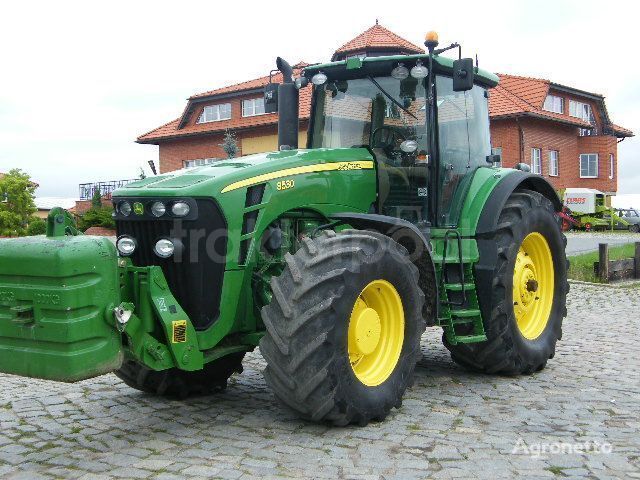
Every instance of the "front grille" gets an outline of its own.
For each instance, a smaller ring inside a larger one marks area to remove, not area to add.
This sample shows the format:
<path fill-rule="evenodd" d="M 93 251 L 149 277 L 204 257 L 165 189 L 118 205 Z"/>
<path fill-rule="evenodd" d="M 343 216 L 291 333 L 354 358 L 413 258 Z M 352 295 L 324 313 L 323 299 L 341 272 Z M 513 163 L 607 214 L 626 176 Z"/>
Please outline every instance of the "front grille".
<path fill-rule="evenodd" d="M 117 235 L 129 235 L 136 239 L 137 247 L 131 258 L 134 265 L 142 267 L 156 265 L 161 267 L 174 297 L 185 311 L 197 330 L 207 329 L 218 318 L 220 311 L 220 299 L 224 274 L 227 243 L 227 227 L 221 211 L 214 201 L 206 199 L 196 199 L 198 214 L 196 219 L 189 220 L 136 218 L 116 220 Z M 167 259 L 162 259 L 155 254 L 154 247 L 160 238 L 178 239 L 182 242 L 183 251 Z"/>

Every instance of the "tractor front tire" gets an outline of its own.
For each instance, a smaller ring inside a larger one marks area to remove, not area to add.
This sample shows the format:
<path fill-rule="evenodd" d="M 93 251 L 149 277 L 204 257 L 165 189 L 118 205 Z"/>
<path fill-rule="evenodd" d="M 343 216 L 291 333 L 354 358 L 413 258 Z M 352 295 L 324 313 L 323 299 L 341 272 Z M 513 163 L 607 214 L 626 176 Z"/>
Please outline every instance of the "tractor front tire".
<path fill-rule="evenodd" d="M 263 376 L 276 397 L 303 418 L 341 426 L 353 423 L 363 426 L 371 421 L 384 419 L 393 407 L 400 407 L 404 392 L 412 382 L 415 366 L 421 356 L 420 339 L 426 325 L 421 313 L 425 297 L 419 287 L 419 272 L 410 260 L 406 249 L 390 238 L 375 232 L 359 230 L 348 230 L 338 233 L 326 231 L 316 238 L 306 238 L 301 248 L 293 255 L 285 255 L 286 267 L 280 276 L 271 280 L 273 299 L 261 312 L 267 332 L 260 342 L 260 351 L 268 363 Z"/>
<path fill-rule="evenodd" d="M 242 373 L 242 361 L 245 354 L 241 352 L 228 355 L 219 359 L 206 364 L 202 370 L 194 371 L 186 371 L 175 368 L 161 371 L 155 371 L 131 360 L 126 361 L 120 369 L 114 372 L 124 383 L 133 388 L 151 394 L 182 399 L 196 395 L 202 395 L 219 392 L 226 388 L 228 380 L 233 373 Z"/>
<path fill-rule="evenodd" d="M 554 357 L 556 344 L 562 335 L 562 322 L 566 314 L 566 297 L 569 287 L 567 280 L 568 261 L 565 254 L 566 238 L 558 227 L 552 202 L 539 193 L 527 190 L 522 190 L 512 193 L 500 214 L 495 235 L 498 255 L 492 286 L 492 295 L 490 299 L 490 317 L 483 322 L 487 339 L 482 343 L 453 345 L 444 340 L 454 362 L 474 371 L 509 375 L 528 374 L 544 369 L 549 358 Z"/>

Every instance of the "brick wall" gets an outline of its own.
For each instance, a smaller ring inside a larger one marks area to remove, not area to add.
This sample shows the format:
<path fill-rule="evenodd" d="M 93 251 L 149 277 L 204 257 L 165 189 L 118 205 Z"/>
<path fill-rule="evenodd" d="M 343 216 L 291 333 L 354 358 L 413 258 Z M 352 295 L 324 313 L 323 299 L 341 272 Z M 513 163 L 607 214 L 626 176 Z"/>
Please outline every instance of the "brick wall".
<path fill-rule="evenodd" d="M 540 148 L 542 153 L 542 175 L 550 181 L 556 189 L 571 187 L 593 188 L 606 192 L 615 192 L 617 188 L 617 145 L 615 137 L 602 135 L 589 137 L 579 137 L 577 127 L 528 118 L 521 118 L 517 123 L 515 119 L 491 120 L 491 133 L 492 147 L 502 147 L 503 166 L 512 168 L 521 161 L 531 165 L 532 148 Z M 164 173 L 183 168 L 183 161 L 205 158 L 227 158 L 220 145 L 223 138 L 223 133 L 189 138 L 162 142 L 159 148 L 160 172 Z M 599 157 L 599 166 L 598 179 L 580 179 L 579 157 L 580 153 L 597 153 Z M 243 138 L 277 134 L 277 126 L 273 125 L 236 132 L 239 148 Z M 549 176 L 549 153 L 552 149 L 559 152 L 559 177 Z M 614 154 L 614 178 L 609 180 L 609 154 Z M 524 148 L 521 153 L 521 134 L 517 124 L 522 128 L 522 133 Z M 301 122 L 301 131 L 307 128 L 307 122 Z M 239 104 L 232 104 L 232 108 L 240 108 Z"/>
<path fill-rule="evenodd" d="M 160 173 L 164 173 L 183 168 L 183 161 L 188 160 L 211 158 L 226 158 L 226 154 L 220 145 L 223 140 L 224 133 L 218 133 L 204 136 L 190 137 L 162 142 L 159 146 L 159 161 Z M 258 127 L 247 130 L 235 132 L 238 145 L 241 154 L 242 139 L 246 137 L 257 137 L 277 134 L 277 125 L 269 125 L 271 126 Z M 306 131 L 308 121 L 301 121 L 300 130 L 302 132 Z M 302 149 L 307 145 L 300 145 Z"/>
<path fill-rule="evenodd" d="M 524 150 L 520 153 L 520 133 L 517 122 L 513 119 L 495 120 L 491 122 L 492 147 L 502 147 L 503 163 L 504 167 L 512 167 L 521 161 L 531 166 L 533 148 L 541 148 L 542 158 L 542 175 L 550 181 L 556 189 L 571 187 L 593 188 L 606 192 L 615 192 L 617 188 L 617 145 L 616 138 L 612 136 L 603 136 L 579 137 L 578 128 L 534 119 L 523 118 L 519 120 L 522 131 Z M 599 157 L 598 178 L 592 179 L 580 178 L 580 153 L 597 153 Z M 559 176 L 553 178 L 549 174 L 549 153 L 552 149 L 559 152 Z M 614 178 L 609 180 L 609 154 L 614 154 Z"/>

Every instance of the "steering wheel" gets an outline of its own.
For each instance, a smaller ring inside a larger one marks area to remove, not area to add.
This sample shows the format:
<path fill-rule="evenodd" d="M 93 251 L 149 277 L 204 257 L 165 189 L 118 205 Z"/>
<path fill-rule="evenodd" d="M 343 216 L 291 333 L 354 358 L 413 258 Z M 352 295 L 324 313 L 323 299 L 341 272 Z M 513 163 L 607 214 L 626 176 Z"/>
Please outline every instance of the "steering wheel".
<path fill-rule="evenodd" d="M 392 153 L 397 150 L 400 143 L 406 140 L 406 137 L 398 128 L 387 125 L 383 125 L 375 129 L 372 134 L 371 139 L 372 146 L 375 148 L 382 148 L 389 157 Z M 376 141 L 376 135 L 380 136 L 380 142 Z"/>

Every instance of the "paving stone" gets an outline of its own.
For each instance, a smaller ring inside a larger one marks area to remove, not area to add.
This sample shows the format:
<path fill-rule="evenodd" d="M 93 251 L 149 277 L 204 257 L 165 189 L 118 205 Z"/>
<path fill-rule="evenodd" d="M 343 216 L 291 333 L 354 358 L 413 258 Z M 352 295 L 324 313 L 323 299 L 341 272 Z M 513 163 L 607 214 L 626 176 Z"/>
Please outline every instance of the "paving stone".
<path fill-rule="evenodd" d="M 452 363 L 436 329 L 429 329 L 422 339 L 423 358 L 416 369 L 415 386 L 407 391 L 401 410 L 394 410 L 386 421 L 365 427 L 331 428 L 301 421 L 277 404 L 261 377 L 264 361 L 257 350 L 246 356 L 244 374 L 232 378 L 225 393 L 189 399 L 183 402 L 162 399 L 132 390 L 111 374 L 74 384 L 63 384 L 0 374 L 0 478 L 77 478 L 99 480 L 110 478 L 204 479 L 213 477 L 234 480 L 265 478 L 421 479 L 426 478 L 532 479 L 547 478 L 639 478 L 640 424 L 636 415 L 640 401 L 640 351 L 636 339 L 640 324 L 640 291 L 627 288 L 602 288 L 573 284 L 568 299 L 568 315 L 563 327 L 563 338 L 545 370 L 534 375 L 513 378 L 472 374 Z M 595 442 L 608 445 L 607 452 L 588 450 Z M 578 451 L 557 452 L 568 445 Z"/>

